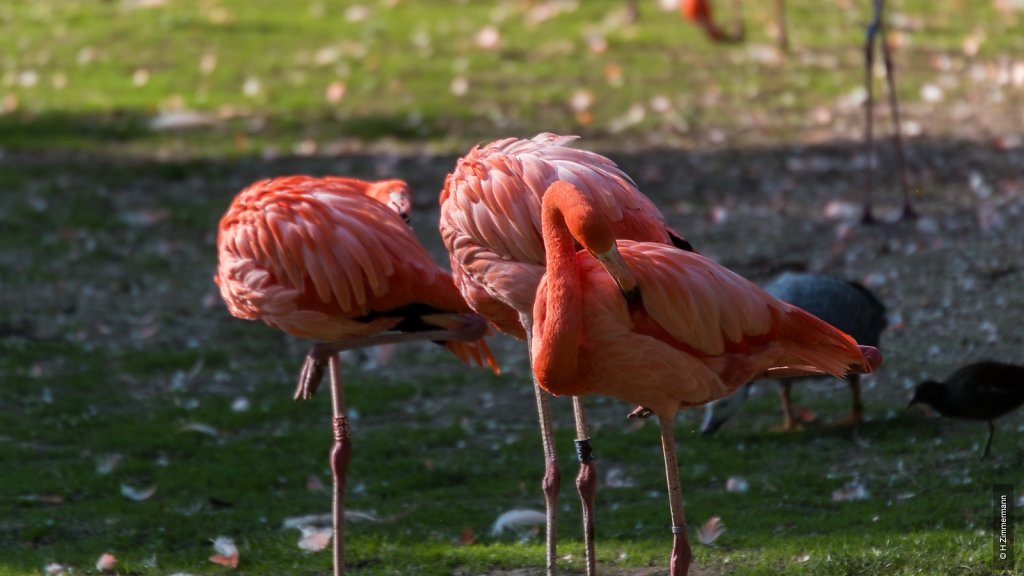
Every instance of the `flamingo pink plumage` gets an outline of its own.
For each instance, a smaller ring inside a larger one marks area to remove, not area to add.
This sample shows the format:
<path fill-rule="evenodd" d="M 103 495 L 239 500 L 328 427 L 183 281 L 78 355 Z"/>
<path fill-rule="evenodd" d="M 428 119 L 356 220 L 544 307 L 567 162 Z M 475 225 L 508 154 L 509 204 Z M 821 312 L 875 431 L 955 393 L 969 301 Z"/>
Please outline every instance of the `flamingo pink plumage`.
<path fill-rule="evenodd" d="M 218 239 L 219 264 L 215 279 L 231 314 L 242 319 L 260 320 L 291 335 L 320 341 L 307 358 L 295 397 L 309 398 L 322 378 L 325 362 L 330 370 L 335 442 L 330 459 L 335 478 L 334 502 L 335 574 L 343 573 L 343 532 L 344 488 L 351 447 L 341 386 L 338 350 L 424 339 L 439 341 L 465 362 L 498 369 L 483 339 L 487 324 L 470 310 L 449 274 L 438 268 L 404 221 L 410 205 L 408 187 L 400 181 L 367 182 L 350 178 L 293 176 L 262 180 L 239 192 L 220 221 Z"/>
<path fill-rule="evenodd" d="M 500 330 L 518 338 L 527 338 L 532 326 L 533 304 L 545 261 L 540 212 L 543 193 L 551 183 L 560 180 L 573 182 L 604 216 L 619 237 L 675 245 L 693 250 L 682 236 L 667 227 L 662 216 L 650 200 L 638 191 L 631 179 L 608 158 L 592 152 L 567 147 L 576 137 L 543 133 L 529 140 L 508 138 L 475 148 L 459 160 L 454 171 L 447 178 L 441 196 L 441 235 L 449 251 L 454 278 L 470 306 Z M 560 475 L 554 450 L 547 396 L 536 389 L 546 464 L 543 484 L 547 510 L 547 569 L 554 572 L 556 499 Z M 588 574 L 594 571 L 592 506 L 594 495 L 594 471 L 580 402 L 574 401 L 581 468 L 577 481 L 583 507 L 585 542 Z"/>
<path fill-rule="evenodd" d="M 841 378 L 848 371 L 869 372 L 882 361 L 875 348 L 859 347 L 852 338 L 812 315 L 776 299 L 742 277 L 698 255 L 661 244 L 616 239 L 612 228 L 588 197 L 568 182 L 554 182 L 544 195 L 542 209 L 543 235 L 547 257 L 546 271 L 536 294 L 531 345 L 534 372 L 539 386 L 555 395 L 604 394 L 646 407 L 659 417 L 675 540 L 670 565 L 673 576 L 686 575 L 691 560 L 676 463 L 673 420 L 680 407 L 699 405 L 727 395 L 738 387 L 758 378 L 827 373 Z"/>

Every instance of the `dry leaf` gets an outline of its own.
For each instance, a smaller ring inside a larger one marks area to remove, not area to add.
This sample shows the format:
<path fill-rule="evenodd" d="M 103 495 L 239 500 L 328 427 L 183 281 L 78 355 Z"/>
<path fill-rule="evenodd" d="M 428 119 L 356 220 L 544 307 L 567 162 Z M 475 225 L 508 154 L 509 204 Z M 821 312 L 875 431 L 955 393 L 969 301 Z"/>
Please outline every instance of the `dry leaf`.
<path fill-rule="evenodd" d="M 332 527 L 320 528 L 312 526 L 302 526 L 300 529 L 302 534 L 297 544 L 299 548 L 307 551 L 314 552 L 322 550 L 327 547 L 331 540 L 333 532 Z"/>
<path fill-rule="evenodd" d="M 545 513 L 529 509 L 515 509 L 504 512 L 500 515 L 493 524 L 491 532 L 492 536 L 497 536 L 507 529 L 515 532 L 521 537 L 532 528 L 546 524 L 546 517 Z"/>
<path fill-rule="evenodd" d="M 832 496 L 832 500 L 837 502 L 844 501 L 857 501 L 869 499 L 870 495 L 864 482 L 859 479 L 855 479 L 845 484 L 843 488 L 833 491 Z"/>
<path fill-rule="evenodd" d="M 729 477 L 726 482 L 725 487 L 728 492 L 739 493 L 746 493 L 749 489 L 749 483 L 745 478 L 739 477 Z"/>
<path fill-rule="evenodd" d="M 111 473 L 116 469 L 123 459 L 122 455 L 118 453 L 111 453 L 103 456 L 97 459 L 96 468 L 96 473 L 100 475 L 106 475 Z"/>
<path fill-rule="evenodd" d="M 46 576 L 63 576 L 71 573 L 70 568 L 66 565 L 59 563 L 53 562 L 46 565 L 44 569 Z"/>
<path fill-rule="evenodd" d="M 117 561 L 115 556 L 109 553 L 103 553 L 96 563 L 96 569 L 102 572 L 112 571 L 115 568 Z"/>
<path fill-rule="evenodd" d="M 152 497 L 155 493 L 157 489 L 156 485 L 145 487 L 136 488 L 125 484 L 120 484 L 120 491 L 123 496 L 137 502 L 146 500 Z"/>
<path fill-rule="evenodd" d="M 488 50 L 494 49 L 498 47 L 500 40 L 500 32 L 493 26 L 486 26 L 477 33 L 475 37 L 475 42 L 478 47 Z"/>
<path fill-rule="evenodd" d="M 215 553 L 208 561 L 224 566 L 235 568 L 238 566 L 239 558 L 238 550 L 232 538 L 224 536 L 219 536 L 212 541 Z"/>
<path fill-rule="evenodd" d="M 179 428 L 179 432 L 195 432 L 207 435 L 213 437 L 219 437 L 219 431 L 211 425 L 199 422 L 191 422 L 183 425 Z"/>
<path fill-rule="evenodd" d="M 456 545 L 465 546 L 472 545 L 475 541 L 475 536 L 473 530 L 469 528 L 464 528 L 460 534 L 459 538 L 456 542 L 455 541 Z"/>
<path fill-rule="evenodd" d="M 715 540 L 717 540 L 726 529 L 724 524 L 718 516 L 711 516 L 702 526 L 697 529 L 697 537 L 699 542 L 708 546 L 712 545 Z"/>

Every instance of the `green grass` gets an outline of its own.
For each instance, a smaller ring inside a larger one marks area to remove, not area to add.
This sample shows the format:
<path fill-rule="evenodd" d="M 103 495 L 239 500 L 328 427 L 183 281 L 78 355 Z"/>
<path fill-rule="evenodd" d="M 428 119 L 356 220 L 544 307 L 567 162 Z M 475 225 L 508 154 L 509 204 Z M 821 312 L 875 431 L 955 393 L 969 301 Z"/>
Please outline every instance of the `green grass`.
<path fill-rule="evenodd" d="M 15 0 L 0 7 L 0 328 L 0 576 L 37 575 L 52 561 L 89 574 L 101 552 L 116 554 L 119 574 L 233 573 L 208 561 L 214 536 L 232 536 L 240 547 L 242 574 L 327 574 L 330 554 L 300 551 L 297 531 L 280 528 L 284 518 L 329 511 L 329 494 L 306 489 L 311 475 L 328 484 L 329 403 L 323 393 L 312 402 L 291 402 L 291 388 L 305 347 L 266 327 L 229 318 L 212 284 L 216 222 L 233 194 L 256 178 L 283 173 L 397 174 L 418 190 L 417 212 L 436 215 L 436 194 L 457 153 L 476 142 L 546 130 L 584 134 L 584 146 L 608 148 L 670 215 L 704 232 L 698 244 L 756 272 L 789 245 L 781 240 L 730 252 L 752 229 L 706 226 L 711 206 L 765 207 L 776 188 L 820 191 L 808 205 L 836 192 L 834 173 L 796 175 L 786 167 L 794 147 L 824 141 L 808 154 L 847 160 L 860 133 L 860 107 L 842 102 L 860 83 L 860 47 L 867 2 L 788 1 L 793 54 L 764 57 L 771 3 L 746 3 L 749 44 L 737 47 L 710 46 L 690 27 L 645 0 L 638 25 L 622 24 L 620 1 L 586 1 L 537 25 L 527 23 L 527 1 L 363 1 L 371 16 L 357 23 L 345 16 L 354 3 L 174 0 L 147 9 L 138 2 Z M 1024 481 L 1020 414 L 1000 422 L 992 461 L 976 460 L 985 426 L 937 421 L 902 411 L 900 382 L 919 378 L 928 346 L 937 341 L 951 364 L 977 339 L 975 315 L 913 342 L 905 330 L 887 337 L 887 365 L 876 390 L 865 393 L 871 420 L 857 435 L 821 426 L 795 434 L 766 434 L 778 411 L 772 394 L 762 394 L 714 438 L 697 437 L 692 414 L 678 423 L 683 487 L 691 527 L 719 515 L 729 530 L 711 547 L 694 544 L 698 564 L 712 574 L 992 574 L 991 484 Z M 348 507 L 395 521 L 348 524 L 347 545 L 352 574 L 434 574 L 543 573 L 541 538 L 489 535 L 492 522 L 506 509 L 542 507 L 540 450 L 531 393 L 521 367 L 500 378 L 465 369 L 429 346 L 402 352 L 379 374 L 346 365 L 347 399 L 356 413 Z M 976 169 L 1011 191 L 1020 166 L 1014 154 L 992 155 L 984 126 L 1020 128 L 1021 88 L 968 78 L 971 67 L 992 71 L 1024 52 L 1024 13 L 1005 17 L 989 2 L 889 1 L 892 22 L 905 41 L 897 56 L 904 109 L 926 132 L 912 147 L 928 200 L 961 199 L 965 174 Z M 598 459 L 597 541 L 602 573 L 645 574 L 665 566 L 670 540 L 657 428 L 627 424 L 621 403 L 588 399 Z M 563 480 L 559 563 L 567 573 L 583 573 L 567 401 L 556 401 Z M 153 131 L 149 123 L 160 111 L 180 108 L 212 114 L 215 125 L 170 132 Z M 798 392 L 822 414 L 838 415 L 848 408 L 840 386 L 821 384 Z M 856 478 L 870 491 L 863 501 L 835 502 L 831 494 Z M 473 38 L 489 22 L 501 30 L 499 49 L 479 50 Z M 590 121 L 575 115 L 568 102 L 581 89 L 594 95 Z M 1021 344 L 1008 313 L 1000 349 L 1012 359 Z M 419 235 L 440 258 L 438 235 L 428 217 L 416 222 Z M 137 503 L 121 495 L 121 485 L 158 488 L 153 498 Z M 907 319 L 935 302 L 909 298 L 895 304 Z M 922 102 L 920 88 L 940 84 L 947 95 L 944 104 Z M 789 259 L 826 260 L 829 244 L 820 243 Z M 959 122 L 954 103 L 975 105 L 981 121 Z M 749 480 L 749 493 L 726 493 L 724 483 L 734 475 Z M 983 32 L 977 55 L 964 55 L 964 39 Z M 834 115 L 823 127 L 807 119 L 820 107 Z M 618 470 L 629 486 L 606 486 L 607 471 Z M 346 87 L 339 102 L 324 97 L 335 81 Z M 589 51 L 588 37 L 605 37 L 607 50 Z M 97 470 L 111 454 L 121 458 L 113 472 Z M 621 121 L 635 105 L 645 111 L 633 124 Z M 457 77 L 469 81 L 465 96 L 450 89 Z M 186 427 L 197 423 L 212 426 L 216 437 Z M 671 109 L 661 114 L 651 102 L 666 97 Z M 1020 246 L 1003 247 L 1011 268 Z M 242 92 L 249 78 L 260 80 L 260 90 Z M 249 401 L 247 412 L 231 409 L 238 397 Z M 1024 570 L 1019 536 L 1016 571 Z M 927 272 L 945 278 L 952 265 Z M 605 77 L 618 66 L 621 84 Z"/>
<path fill-rule="evenodd" d="M 823 10 L 813 0 L 787 3 L 793 53 L 749 59 L 750 45 L 769 47 L 773 16 L 768 3 L 749 5 L 745 14 L 750 43 L 739 47 L 712 46 L 674 15 L 657 12 L 654 2 L 641 2 L 643 17 L 637 25 L 624 24 L 620 1 L 586 2 L 536 23 L 524 2 L 364 2 L 365 16 L 353 7 L 322 2 L 169 2 L 149 9 L 136 2 L 64 2 L 17 0 L 0 8 L 0 20 L 9 32 L 0 39 L 0 49 L 7 55 L 0 94 L 13 110 L 0 117 L 0 146 L 37 149 L 50 146 L 127 151 L 158 149 L 169 154 L 247 154 L 270 148 L 286 152 L 308 140 L 328 149 L 332 144 L 369 140 L 430 141 L 457 149 L 500 132 L 550 129 L 615 139 L 691 138 L 711 126 L 736 124 L 733 108 L 743 109 L 752 119 L 736 138 L 763 142 L 762 131 L 791 136 L 800 132 L 809 109 L 833 104 L 858 85 L 867 2 L 833 3 Z M 1019 14 L 1007 18 L 989 3 L 907 1 L 890 3 L 890 19 L 903 40 L 899 57 L 901 97 L 916 107 L 923 83 L 941 84 L 950 98 L 986 91 L 963 78 L 967 66 L 998 65 L 1000 56 L 1024 50 L 1024 31 Z M 219 117 L 214 126 L 171 135 L 149 131 L 148 122 L 160 111 L 180 108 L 203 111 Z M 568 105 L 574 93 L 583 89 L 593 94 L 592 120 L 580 122 Z M 500 31 L 500 42 L 493 50 L 476 47 L 475 36 L 488 24 Z M 950 87 L 935 66 L 935 57 L 947 58 L 959 80 Z M 344 95 L 335 102 L 325 99 L 329 85 L 344 85 Z M 971 36 L 979 38 L 977 54 L 965 55 L 962 44 Z M 468 81 L 468 91 L 460 97 L 450 89 L 456 78 Z M 665 97 L 671 109 L 660 113 L 651 107 L 652 98 Z M 621 121 L 637 105 L 646 112 L 633 123 Z M 590 50 L 591 38 L 604 38 L 606 49 Z M 609 81 L 610 68 L 621 70 L 621 81 Z M 718 7 L 722 20 L 731 18 L 726 5 Z"/>

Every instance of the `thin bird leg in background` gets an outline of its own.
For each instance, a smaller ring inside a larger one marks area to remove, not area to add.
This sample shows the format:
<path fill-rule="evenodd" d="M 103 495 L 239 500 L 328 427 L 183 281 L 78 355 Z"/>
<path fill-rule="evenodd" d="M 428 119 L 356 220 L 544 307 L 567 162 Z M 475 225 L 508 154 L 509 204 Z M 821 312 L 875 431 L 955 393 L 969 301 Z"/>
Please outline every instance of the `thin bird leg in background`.
<path fill-rule="evenodd" d="M 875 222 L 872 210 L 872 200 L 874 184 L 873 115 L 873 90 L 872 73 L 874 66 L 874 39 L 881 24 L 881 0 L 873 0 L 873 6 L 874 14 L 872 20 L 868 25 L 865 44 L 865 85 L 867 97 L 865 104 L 866 123 L 865 128 L 865 150 L 866 176 L 864 202 L 862 222 L 867 224 Z"/>
<path fill-rule="evenodd" d="M 901 126 L 897 96 L 895 86 L 894 69 L 891 52 L 891 46 L 885 31 L 882 11 L 880 7 L 876 14 L 878 25 L 877 29 L 880 37 L 891 111 L 892 119 L 894 125 L 893 134 L 903 195 L 903 205 L 901 215 L 902 221 L 915 218 L 916 214 L 911 205 L 909 179 L 901 133 Z M 883 4 L 882 0 L 878 0 L 878 4 Z"/>
<path fill-rule="evenodd" d="M 990 448 L 994 434 L 994 424 L 992 420 L 988 420 L 987 422 L 989 430 L 988 438 L 987 439 L 984 450 L 981 457 L 982 460 L 986 459 L 989 453 Z"/>
<path fill-rule="evenodd" d="M 778 45 L 781 50 L 785 51 L 789 50 L 788 34 L 785 10 L 785 4 L 784 0 L 776 0 L 775 4 L 776 18 L 776 29 Z"/>
<path fill-rule="evenodd" d="M 688 528 L 685 520 L 674 434 L 674 417 L 666 417 L 659 415 L 658 419 L 660 427 L 666 476 L 669 496 L 672 523 L 673 545 L 670 561 L 670 576 L 686 576 L 692 559 L 692 553 L 687 535 Z"/>
<path fill-rule="evenodd" d="M 596 492 L 596 474 L 594 458 L 591 444 L 586 427 L 585 414 L 581 398 L 573 396 L 573 404 L 577 439 L 575 440 L 577 456 L 580 466 L 576 483 L 581 502 L 587 576 L 592 576 L 596 575 L 595 554 L 594 503 Z"/>
<path fill-rule="evenodd" d="M 314 395 L 322 379 L 327 361 L 332 355 L 344 350 L 427 340 L 439 342 L 458 340 L 463 341 L 472 341 L 480 339 L 487 333 L 487 322 L 478 316 L 462 314 L 458 317 L 465 322 L 464 327 L 456 330 L 439 330 L 422 332 L 386 333 L 366 338 L 344 340 L 333 342 L 322 342 L 315 344 L 307 355 L 299 377 L 294 397 L 297 400 L 308 400 Z"/>
<path fill-rule="evenodd" d="M 540 386 L 532 369 L 533 364 L 532 349 L 532 327 L 530 319 L 524 316 L 521 320 L 525 330 L 532 376 L 545 461 L 545 471 L 542 481 L 542 489 L 545 498 L 546 514 L 546 570 L 548 576 L 554 576 L 557 572 L 556 558 L 557 550 L 557 505 L 561 476 L 554 442 L 550 408 L 550 397 Z"/>
<path fill-rule="evenodd" d="M 780 396 L 783 412 L 783 422 L 781 430 L 786 431 L 794 430 L 797 426 L 793 413 L 791 398 L 791 390 L 792 382 L 787 380 L 780 380 Z"/>
<path fill-rule="evenodd" d="M 351 446 L 348 420 L 345 407 L 341 377 L 340 358 L 337 352 L 330 356 L 329 365 L 332 406 L 332 417 L 333 443 L 330 455 L 330 462 L 333 478 L 333 493 L 332 516 L 334 576 L 344 575 L 344 503 L 348 464 L 351 457 Z"/>
<path fill-rule="evenodd" d="M 636 0 L 626 0 L 627 16 L 628 22 L 633 23 L 637 22 L 639 18 L 639 14 Z"/>
<path fill-rule="evenodd" d="M 852 399 L 852 412 L 848 417 L 837 423 L 840 425 L 857 425 L 863 422 L 863 407 L 859 380 L 860 376 L 857 374 L 850 374 L 847 378 L 847 382 L 850 388 Z"/>

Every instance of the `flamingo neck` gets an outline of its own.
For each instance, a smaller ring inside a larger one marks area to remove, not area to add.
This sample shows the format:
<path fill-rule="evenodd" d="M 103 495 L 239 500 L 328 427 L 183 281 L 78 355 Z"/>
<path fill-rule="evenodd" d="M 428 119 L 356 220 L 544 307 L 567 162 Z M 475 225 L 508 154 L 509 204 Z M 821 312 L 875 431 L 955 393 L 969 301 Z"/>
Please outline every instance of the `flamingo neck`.
<path fill-rule="evenodd" d="M 534 348 L 534 372 L 542 388 L 555 395 L 578 393 L 579 350 L 582 339 L 582 290 L 580 272 L 576 259 L 575 241 L 568 228 L 561 212 L 557 207 L 545 206 L 542 215 L 542 231 L 546 256 L 546 293 L 538 299 L 535 314 L 535 336 L 538 340 Z"/>

